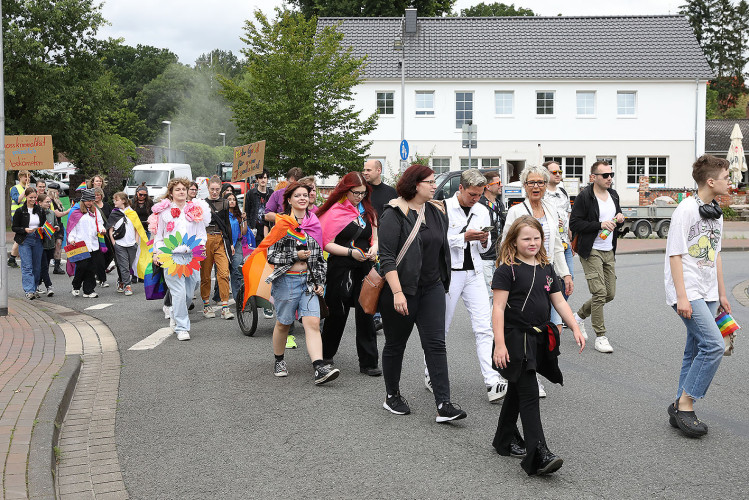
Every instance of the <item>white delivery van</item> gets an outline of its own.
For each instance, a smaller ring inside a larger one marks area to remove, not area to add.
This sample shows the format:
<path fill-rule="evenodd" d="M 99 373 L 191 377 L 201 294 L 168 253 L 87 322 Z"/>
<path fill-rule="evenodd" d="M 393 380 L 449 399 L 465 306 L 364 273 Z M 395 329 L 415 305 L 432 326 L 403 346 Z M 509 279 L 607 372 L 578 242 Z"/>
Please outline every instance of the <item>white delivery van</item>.
<path fill-rule="evenodd" d="M 133 169 L 127 183 L 125 190 L 126 194 L 130 197 L 134 196 L 136 188 L 145 182 L 149 196 L 155 200 L 165 194 L 168 182 L 172 179 L 182 177 L 193 180 L 190 164 L 164 163 L 157 164 L 148 164 L 136 165 Z"/>

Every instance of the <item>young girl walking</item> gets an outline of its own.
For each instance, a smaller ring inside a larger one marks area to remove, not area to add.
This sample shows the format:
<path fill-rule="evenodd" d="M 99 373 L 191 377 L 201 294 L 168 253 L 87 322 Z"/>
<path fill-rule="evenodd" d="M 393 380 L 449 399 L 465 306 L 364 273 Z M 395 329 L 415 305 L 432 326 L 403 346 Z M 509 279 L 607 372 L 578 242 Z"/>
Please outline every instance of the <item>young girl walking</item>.
<path fill-rule="evenodd" d="M 508 389 L 501 411 L 493 445 L 500 455 L 522 458 L 521 466 L 528 475 L 553 473 L 562 466 L 563 460 L 552 453 L 547 446 L 541 422 L 536 371 L 552 382 L 562 384 L 563 378 L 557 362 L 559 351 L 559 331 L 554 324 L 548 321 L 552 304 L 572 330 L 581 353 L 585 346 L 585 341 L 562 294 L 557 276 L 548 260 L 543 243 L 543 228 L 535 218 L 525 214 L 514 221 L 502 244 L 492 283 L 494 307 L 492 319 L 495 345 L 493 360 L 501 375 L 509 381 Z M 521 419 L 525 436 L 521 437 L 517 427 L 518 414 Z"/>

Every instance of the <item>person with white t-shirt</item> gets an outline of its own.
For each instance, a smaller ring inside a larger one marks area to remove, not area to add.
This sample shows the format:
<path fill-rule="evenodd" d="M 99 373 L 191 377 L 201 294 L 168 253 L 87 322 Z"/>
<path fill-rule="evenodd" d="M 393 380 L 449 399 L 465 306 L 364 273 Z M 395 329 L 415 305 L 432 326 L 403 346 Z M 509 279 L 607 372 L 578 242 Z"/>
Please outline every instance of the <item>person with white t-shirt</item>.
<path fill-rule="evenodd" d="M 586 278 L 591 296 L 575 314 L 575 319 L 584 335 L 584 319 L 590 317 L 596 336 L 594 346 L 597 351 L 604 353 L 612 353 L 613 349 L 608 339 L 603 313 L 604 305 L 614 299 L 616 289 L 615 256 L 618 232 L 624 220 L 619 203 L 618 193 L 611 187 L 614 175 L 611 166 L 602 161 L 597 161 L 591 167 L 590 184 L 582 190 L 576 198 L 570 217 L 570 226 L 573 236 L 573 242 L 577 237 L 577 250 Z"/>
<path fill-rule="evenodd" d="M 687 329 L 686 342 L 675 402 L 668 406 L 669 423 L 689 437 L 700 437 L 708 433 L 708 427 L 695 416 L 693 402 L 704 397 L 717 370 L 724 353 L 724 342 L 721 332 L 714 319 L 720 311 L 731 312 L 723 277 L 720 252 L 723 223 L 722 210 L 715 200 L 715 196 L 728 194 L 730 184 L 727 160 L 704 154 L 693 165 L 692 175 L 698 186 L 697 195 L 685 198 L 673 213 L 667 241 L 664 271 L 666 301 L 680 316 Z"/>

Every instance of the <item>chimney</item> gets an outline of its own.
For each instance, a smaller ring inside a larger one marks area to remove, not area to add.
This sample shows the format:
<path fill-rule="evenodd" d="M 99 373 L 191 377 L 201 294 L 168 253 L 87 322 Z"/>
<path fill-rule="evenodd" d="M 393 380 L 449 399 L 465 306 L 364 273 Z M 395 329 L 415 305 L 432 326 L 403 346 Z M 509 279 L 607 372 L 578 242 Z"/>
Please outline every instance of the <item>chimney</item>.
<path fill-rule="evenodd" d="M 405 10 L 405 33 L 410 35 L 416 34 L 417 30 L 417 9 L 410 8 Z"/>

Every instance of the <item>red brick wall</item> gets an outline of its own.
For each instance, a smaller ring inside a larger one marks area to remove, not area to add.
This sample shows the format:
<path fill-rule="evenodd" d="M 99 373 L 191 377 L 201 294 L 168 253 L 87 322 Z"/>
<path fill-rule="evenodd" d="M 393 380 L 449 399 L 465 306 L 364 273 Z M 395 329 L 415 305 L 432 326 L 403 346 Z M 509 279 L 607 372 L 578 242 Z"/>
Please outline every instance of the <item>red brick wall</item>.
<path fill-rule="evenodd" d="M 646 176 L 640 176 L 638 191 L 639 193 L 639 206 L 645 206 L 653 204 L 654 200 L 661 196 L 668 196 L 678 202 L 678 193 L 690 195 L 695 193 L 697 189 L 691 188 L 651 188 L 649 185 L 649 178 Z M 749 203 L 749 196 L 743 191 L 738 193 L 732 193 L 728 195 L 723 195 L 716 197 L 721 207 L 726 207 L 730 205 L 741 205 Z"/>

